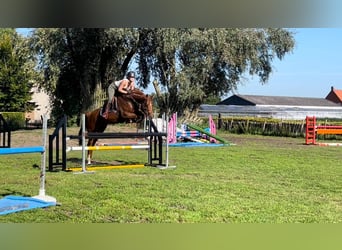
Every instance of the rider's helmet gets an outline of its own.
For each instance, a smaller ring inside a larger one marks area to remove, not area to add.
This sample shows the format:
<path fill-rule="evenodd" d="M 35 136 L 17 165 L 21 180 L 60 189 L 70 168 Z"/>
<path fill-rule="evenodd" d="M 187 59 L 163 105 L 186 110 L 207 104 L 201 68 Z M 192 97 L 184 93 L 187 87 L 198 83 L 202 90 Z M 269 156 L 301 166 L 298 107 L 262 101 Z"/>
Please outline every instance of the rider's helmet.
<path fill-rule="evenodd" d="M 129 71 L 126 75 L 127 80 L 128 79 L 131 78 L 135 78 L 135 73 L 133 71 Z"/>

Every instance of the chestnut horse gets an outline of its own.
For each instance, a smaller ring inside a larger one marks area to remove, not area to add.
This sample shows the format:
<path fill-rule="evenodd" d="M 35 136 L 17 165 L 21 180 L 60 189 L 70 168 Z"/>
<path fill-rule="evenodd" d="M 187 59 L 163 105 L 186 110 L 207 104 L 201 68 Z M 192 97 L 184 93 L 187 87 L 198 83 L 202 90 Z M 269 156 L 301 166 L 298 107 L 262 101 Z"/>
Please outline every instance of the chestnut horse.
<path fill-rule="evenodd" d="M 103 108 L 98 108 L 85 114 L 85 130 L 88 132 L 96 132 L 100 133 L 104 132 L 108 124 L 135 122 L 137 123 L 142 121 L 145 118 L 152 118 L 153 112 L 152 97 L 149 95 L 145 95 L 142 91 L 138 89 L 134 89 L 130 94 L 126 95 L 117 95 L 117 107 L 115 111 L 111 110 L 108 114 L 108 118 L 106 120 L 101 114 L 101 109 Z M 88 141 L 87 146 L 94 146 L 98 139 L 94 138 L 90 138 Z M 92 151 L 88 150 L 87 156 L 88 164 L 91 164 L 92 155 Z M 82 127 L 79 132 L 80 136 L 82 133 Z M 106 106 L 106 103 L 103 105 Z M 81 145 L 81 139 L 80 142 Z"/>

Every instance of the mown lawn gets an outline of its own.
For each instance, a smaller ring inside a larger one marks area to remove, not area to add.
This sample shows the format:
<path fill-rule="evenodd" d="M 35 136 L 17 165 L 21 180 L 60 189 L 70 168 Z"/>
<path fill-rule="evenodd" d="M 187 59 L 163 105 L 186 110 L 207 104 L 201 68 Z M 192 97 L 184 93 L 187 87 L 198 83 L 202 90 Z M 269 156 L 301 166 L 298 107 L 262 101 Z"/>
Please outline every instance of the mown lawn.
<path fill-rule="evenodd" d="M 0 216 L 0 222 L 76 222 L 158 223 L 163 222 L 186 223 L 210 223 L 214 222 L 237 223 L 310 223 L 314 222 L 325 223 L 342 223 L 342 147 L 323 147 L 303 145 L 304 139 L 256 136 L 250 135 L 229 135 L 219 134 L 237 145 L 224 147 L 176 148 L 170 147 L 170 165 L 175 165 L 176 169 L 161 170 L 149 167 L 137 169 L 121 169 L 97 171 L 93 174 L 75 174 L 68 172 L 47 172 L 46 194 L 57 198 L 59 205 L 45 209 L 38 209 Z M 33 196 L 38 194 L 39 186 L 39 169 L 34 165 L 40 165 L 40 155 L 34 154 L 25 155 L 0 155 L 1 174 L 0 179 L 0 196 L 11 195 Z M 94 158 L 102 161 L 147 162 L 147 152 L 143 150 L 129 151 L 99 151 L 94 154 Z M 81 156 L 79 152 L 70 152 L 68 166 L 79 166 Z"/>

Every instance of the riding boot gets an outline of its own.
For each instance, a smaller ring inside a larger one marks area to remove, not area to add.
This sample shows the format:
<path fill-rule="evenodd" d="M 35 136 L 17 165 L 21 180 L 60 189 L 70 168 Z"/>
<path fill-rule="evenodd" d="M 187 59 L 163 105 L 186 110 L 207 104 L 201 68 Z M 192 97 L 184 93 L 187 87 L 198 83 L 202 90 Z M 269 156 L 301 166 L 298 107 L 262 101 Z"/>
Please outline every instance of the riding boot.
<path fill-rule="evenodd" d="M 108 116 L 110 108 L 111 103 L 109 101 L 106 106 L 105 112 L 102 113 L 102 116 L 106 119 L 108 119 Z"/>

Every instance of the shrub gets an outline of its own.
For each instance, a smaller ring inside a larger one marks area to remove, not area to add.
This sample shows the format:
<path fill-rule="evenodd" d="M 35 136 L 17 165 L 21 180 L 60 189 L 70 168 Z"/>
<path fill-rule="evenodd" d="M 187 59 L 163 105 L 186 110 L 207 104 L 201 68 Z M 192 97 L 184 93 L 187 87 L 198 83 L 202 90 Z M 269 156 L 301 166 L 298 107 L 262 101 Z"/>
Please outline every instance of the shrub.
<path fill-rule="evenodd" d="M 24 128 L 25 126 L 25 114 L 22 112 L 4 112 L 0 113 L 2 114 L 10 130 L 13 131 Z"/>

